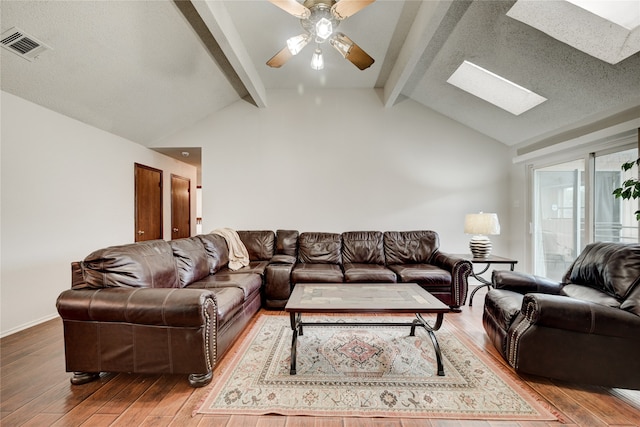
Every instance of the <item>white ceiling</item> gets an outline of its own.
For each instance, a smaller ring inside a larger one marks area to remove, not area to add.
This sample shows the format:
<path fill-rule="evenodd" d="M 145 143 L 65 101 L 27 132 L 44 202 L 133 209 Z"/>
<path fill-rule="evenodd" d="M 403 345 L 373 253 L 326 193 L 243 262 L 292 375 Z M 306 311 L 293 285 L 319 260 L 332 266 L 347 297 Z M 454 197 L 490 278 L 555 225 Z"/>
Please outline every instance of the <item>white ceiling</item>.
<path fill-rule="evenodd" d="M 264 63 L 284 46 L 287 38 L 302 33 L 299 21 L 266 0 L 156 1 L 57 1 L 1 0 L 1 32 L 15 26 L 53 47 L 32 63 L 1 48 L 1 89 L 53 110 L 147 146 L 239 100 L 246 99 L 258 108 L 268 108 L 270 89 L 345 88 L 379 88 L 383 94 L 380 101 L 389 109 L 407 97 L 508 145 L 535 144 L 594 121 L 640 111 L 640 53 L 636 53 L 615 64 L 606 63 L 506 15 L 515 1 L 499 0 L 453 1 L 379 0 L 342 22 L 338 28 L 376 60 L 370 68 L 362 72 L 331 48 L 325 45 L 325 70 L 315 72 L 308 67 L 313 49 L 312 43 L 280 69 L 270 68 Z M 517 117 L 445 82 L 465 59 L 546 97 L 548 101 Z M 622 0 L 639 4 L 640 0 Z"/>

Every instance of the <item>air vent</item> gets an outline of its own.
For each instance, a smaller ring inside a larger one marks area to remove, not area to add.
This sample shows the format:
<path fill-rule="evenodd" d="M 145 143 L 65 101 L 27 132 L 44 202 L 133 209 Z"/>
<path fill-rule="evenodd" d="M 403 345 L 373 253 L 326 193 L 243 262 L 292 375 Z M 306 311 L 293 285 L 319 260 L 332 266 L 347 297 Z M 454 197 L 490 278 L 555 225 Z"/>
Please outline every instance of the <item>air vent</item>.
<path fill-rule="evenodd" d="M 2 47 L 27 60 L 32 61 L 36 58 L 43 52 L 51 49 L 51 48 L 36 38 L 15 27 L 13 27 L 0 35 L 0 43 Z"/>

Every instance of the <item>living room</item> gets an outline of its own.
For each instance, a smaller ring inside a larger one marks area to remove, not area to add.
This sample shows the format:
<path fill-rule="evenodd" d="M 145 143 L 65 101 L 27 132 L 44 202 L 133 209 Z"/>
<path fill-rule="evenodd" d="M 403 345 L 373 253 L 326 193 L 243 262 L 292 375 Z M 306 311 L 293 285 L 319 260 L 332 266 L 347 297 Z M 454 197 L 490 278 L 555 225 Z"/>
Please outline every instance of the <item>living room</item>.
<path fill-rule="evenodd" d="M 532 201 L 529 168 L 608 148 L 625 149 L 637 139 L 640 98 L 639 56 L 637 52 L 613 66 L 503 16 L 494 29 L 505 29 L 498 39 L 502 43 L 515 25 L 530 41 L 529 49 L 540 46 L 523 65 L 524 69 L 570 58 L 545 73 L 536 68 L 536 88 L 553 103 L 553 96 L 568 96 L 558 87 L 576 81 L 568 90 L 581 93 L 578 98 L 562 98 L 550 112 L 512 115 L 455 88 L 443 93 L 448 75 L 437 75 L 435 67 L 418 76 L 441 81 L 428 97 L 445 101 L 439 111 L 461 111 L 459 116 L 439 112 L 418 94 L 389 96 L 388 91 L 399 87 L 377 83 L 387 50 L 370 51 L 377 61 L 368 72 L 359 70 L 339 56 L 327 56 L 326 88 L 312 69 L 286 87 L 266 86 L 261 90 L 243 80 L 246 92 L 238 92 L 221 71 L 201 72 L 202 67 L 225 68 L 215 62 L 176 4 L 154 6 L 155 2 L 135 2 L 151 17 L 170 15 L 181 36 L 190 40 L 191 61 L 184 57 L 159 63 L 156 73 L 127 78 L 122 69 L 99 61 L 129 64 L 117 58 L 128 50 L 105 49 L 67 67 L 68 75 L 53 73 L 43 80 L 56 53 L 72 49 L 56 43 L 53 18 L 73 9 L 55 11 L 56 2 L 3 2 L 2 32 L 15 25 L 35 34 L 54 48 L 30 63 L 2 49 L 2 338 L 57 317 L 54 300 L 70 285 L 70 264 L 98 248 L 134 241 L 134 162 L 163 170 L 166 184 L 171 174 L 185 176 L 202 187 L 202 229 L 207 232 L 216 228 L 317 231 L 432 229 L 439 233 L 443 252 L 467 253 L 469 237 L 463 230 L 465 214 L 481 211 L 498 213 L 501 235 L 492 236 L 493 253 L 518 259 L 517 270 L 532 273 L 534 264 L 529 228 Z M 201 182 L 196 168 L 152 150 L 169 147 L 201 147 Z M 373 19 L 377 1 L 339 27 L 367 50 L 367 31 L 357 32 L 357 19 Z M 98 26 L 101 21 L 84 9 L 68 17 L 85 32 L 71 32 L 74 37 L 92 37 L 82 21 Z M 189 76 L 212 81 L 197 98 L 182 85 Z M 143 81 L 164 73 L 176 83 L 152 93 Z M 297 21 L 271 4 L 257 4 L 261 12 L 273 8 L 278 20 L 298 31 Z M 160 114 L 158 105 L 170 110 L 181 105 L 188 114 L 172 121 Z M 91 70 L 97 78 L 112 73 L 108 81 L 86 79 L 88 63 L 95 62 L 107 71 Z M 171 236 L 169 196 L 164 198 L 164 236 Z M 287 38 L 274 30 L 268 51 L 277 52 Z M 98 35 L 128 26 L 114 20 L 95 30 Z M 339 79 L 343 69 L 333 69 L 329 62 L 346 62 L 344 88 L 330 80 Z M 291 64 L 261 72 L 272 82 Z M 196 199 L 192 198 L 192 235 L 196 229 Z M 95 15 L 116 13 L 105 3 Z M 141 19 L 139 15 L 121 10 L 116 16 Z M 510 137 L 503 140 L 486 133 L 492 129 Z M 465 124 L 465 115 L 475 111 L 476 119 Z M 485 48 L 494 57 L 504 47 Z M 509 10 L 501 1 L 490 8 Z M 264 67 L 269 54 L 253 66 Z M 155 106 L 137 103 L 146 97 Z M 385 12 L 394 5 L 381 1 Z M 401 7 L 394 16 L 404 16 Z"/>

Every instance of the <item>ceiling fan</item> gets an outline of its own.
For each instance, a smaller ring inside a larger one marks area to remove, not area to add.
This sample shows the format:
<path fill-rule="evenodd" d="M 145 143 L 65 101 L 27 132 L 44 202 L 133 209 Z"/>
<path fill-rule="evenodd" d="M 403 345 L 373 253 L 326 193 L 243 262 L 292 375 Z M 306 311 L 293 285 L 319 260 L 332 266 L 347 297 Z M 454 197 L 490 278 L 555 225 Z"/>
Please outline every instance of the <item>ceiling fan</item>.
<path fill-rule="evenodd" d="M 335 31 L 341 21 L 351 16 L 375 1 L 376 0 L 305 0 L 303 4 L 295 0 L 269 0 L 270 2 L 299 19 L 305 32 L 299 35 L 289 38 L 286 46 L 266 62 L 268 66 L 278 68 L 285 64 L 289 59 L 300 52 L 309 42 L 314 41 L 317 45 L 312 58 L 311 67 L 316 70 L 320 70 L 325 66 L 320 45 L 328 41 L 343 57 L 351 62 L 362 71 L 374 64 L 374 59 L 343 33 Z"/>

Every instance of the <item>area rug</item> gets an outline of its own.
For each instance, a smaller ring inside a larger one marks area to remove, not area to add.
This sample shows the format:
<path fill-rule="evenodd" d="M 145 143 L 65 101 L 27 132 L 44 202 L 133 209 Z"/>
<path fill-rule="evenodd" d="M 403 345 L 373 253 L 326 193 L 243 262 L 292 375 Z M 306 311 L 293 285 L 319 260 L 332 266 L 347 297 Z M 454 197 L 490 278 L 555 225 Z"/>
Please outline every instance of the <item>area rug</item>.
<path fill-rule="evenodd" d="M 316 326 L 304 328 L 304 334 L 297 339 L 297 375 L 289 375 L 292 330 L 288 316 L 261 315 L 246 337 L 215 371 L 209 394 L 193 413 L 210 414 L 237 414 L 260 415 L 267 414 L 329 416 L 518 420 L 557 420 L 549 406 L 524 383 L 488 355 L 484 354 L 461 332 L 446 323 L 436 332 L 442 352 L 445 376 L 438 376 L 433 346 L 426 332 L 418 328 L 414 337 L 409 336 L 409 328 L 394 326 Z M 375 322 L 394 321 L 411 321 L 412 318 L 376 317 Z M 319 316 L 305 316 L 305 322 L 327 320 Z M 340 318 L 330 317 L 331 322 L 340 322 Z"/>

